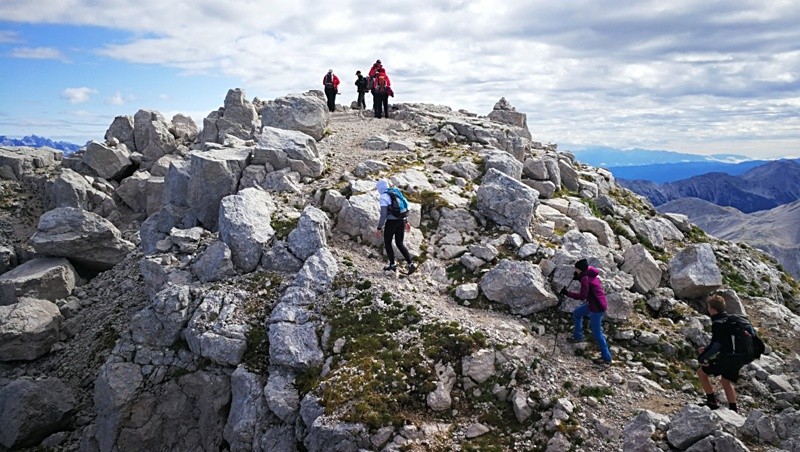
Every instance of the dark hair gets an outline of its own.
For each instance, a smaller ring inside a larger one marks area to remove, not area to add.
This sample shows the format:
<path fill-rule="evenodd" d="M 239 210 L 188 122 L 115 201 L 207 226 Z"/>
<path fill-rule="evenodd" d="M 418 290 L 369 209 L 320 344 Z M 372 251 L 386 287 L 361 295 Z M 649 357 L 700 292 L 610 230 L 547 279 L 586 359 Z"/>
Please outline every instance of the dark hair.
<path fill-rule="evenodd" d="M 706 302 L 709 308 L 711 308 L 718 312 L 726 312 L 726 303 L 724 298 L 718 294 L 714 294 L 706 298 Z"/>
<path fill-rule="evenodd" d="M 356 75 L 360 75 L 361 73 L 361 72 L 359 69 L 356 73 Z"/>
<path fill-rule="evenodd" d="M 575 264 L 575 268 L 576 268 L 582 271 L 586 271 L 588 268 L 588 263 L 587 259 L 579 259 Z"/>

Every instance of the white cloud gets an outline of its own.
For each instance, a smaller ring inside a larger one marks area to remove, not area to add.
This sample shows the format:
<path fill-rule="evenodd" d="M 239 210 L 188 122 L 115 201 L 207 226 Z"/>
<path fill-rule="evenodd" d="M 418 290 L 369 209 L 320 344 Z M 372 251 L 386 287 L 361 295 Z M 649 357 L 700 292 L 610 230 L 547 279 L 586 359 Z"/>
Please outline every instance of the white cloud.
<path fill-rule="evenodd" d="M 535 140 L 650 147 L 677 142 L 712 143 L 742 139 L 781 140 L 798 134 L 796 107 L 785 99 L 800 97 L 800 10 L 793 1 L 754 0 L 749 2 L 645 1 L 562 2 L 521 0 L 512 3 L 487 0 L 410 0 L 391 8 L 378 8 L 369 0 L 275 2 L 196 0 L 113 2 L 99 9 L 95 0 L 52 0 L 46 9 L 28 0 L 4 0 L 0 6 L 0 17 L 14 21 L 95 25 L 132 31 L 131 39 L 97 44 L 95 52 L 120 61 L 162 65 L 179 69 L 184 74 L 219 74 L 237 79 L 250 95 L 268 98 L 319 87 L 324 70 L 333 67 L 355 98 L 352 80 L 356 69 L 366 70 L 377 57 L 383 59 L 395 86 L 398 100 L 440 103 L 485 114 L 499 97 L 506 96 L 518 110 L 527 113 Z M 221 99 L 225 93 L 207 93 Z"/>
<path fill-rule="evenodd" d="M 9 55 L 16 58 L 33 59 L 39 59 L 54 60 L 67 61 L 67 58 L 57 49 L 50 47 L 20 47 L 12 49 Z"/>
<path fill-rule="evenodd" d="M 62 91 L 61 96 L 67 99 L 70 103 L 75 104 L 87 102 L 90 99 L 91 95 L 97 93 L 97 91 L 93 89 L 86 87 L 80 87 L 76 88 L 68 88 Z"/>
<path fill-rule="evenodd" d="M 0 44 L 18 43 L 20 40 L 17 33 L 13 31 L 9 30 L 0 30 Z"/>
<path fill-rule="evenodd" d="M 106 100 L 106 103 L 112 105 L 121 106 L 126 104 L 125 100 L 122 95 L 121 92 L 117 91 L 114 95 Z"/>

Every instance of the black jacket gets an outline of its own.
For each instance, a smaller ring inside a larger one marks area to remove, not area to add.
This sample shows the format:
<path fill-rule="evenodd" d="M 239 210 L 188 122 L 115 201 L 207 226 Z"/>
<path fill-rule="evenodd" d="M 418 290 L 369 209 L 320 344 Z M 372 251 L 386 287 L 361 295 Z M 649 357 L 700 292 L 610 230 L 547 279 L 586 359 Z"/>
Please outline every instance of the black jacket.
<path fill-rule="evenodd" d="M 707 362 L 723 350 L 723 343 L 727 340 L 726 335 L 728 334 L 727 319 L 727 312 L 721 312 L 712 316 L 712 335 L 711 342 L 705 348 L 703 352 L 697 359 L 702 363 Z"/>
<path fill-rule="evenodd" d="M 354 84 L 357 86 L 357 91 L 360 93 L 364 92 L 364 93 L 369 91 L 368 86 L 368 80 L 366 77 L 360 76 L 359 77 Z"/>

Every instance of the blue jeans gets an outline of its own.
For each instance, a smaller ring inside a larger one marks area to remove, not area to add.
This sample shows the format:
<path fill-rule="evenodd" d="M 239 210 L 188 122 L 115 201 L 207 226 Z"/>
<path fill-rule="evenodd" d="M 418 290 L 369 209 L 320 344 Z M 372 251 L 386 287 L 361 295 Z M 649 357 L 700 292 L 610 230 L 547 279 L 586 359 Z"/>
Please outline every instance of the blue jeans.
<path fill-rule="evenodd" d="M 602 322 L 605 312 L 599 312 L 597 313 L 589 311 L 588 304 L 583 304 L 575 309 L 572 314 L 574 323 L 573 338 L 579 340 L 583 340 L 583 318 L 589 315 L 590 321 L 590 325 L 594 339 L 600 350 L 602 359 L 608 361 L 612 359 L 602 328 Z"/>

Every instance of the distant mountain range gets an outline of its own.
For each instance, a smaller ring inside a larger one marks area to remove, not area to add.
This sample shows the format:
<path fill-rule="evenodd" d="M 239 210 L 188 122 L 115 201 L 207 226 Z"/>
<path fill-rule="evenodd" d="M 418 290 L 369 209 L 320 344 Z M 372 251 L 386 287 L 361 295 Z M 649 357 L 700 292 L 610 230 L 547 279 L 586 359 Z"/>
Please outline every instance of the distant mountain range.
<path fill-rule="evenodd" d="M 732 164 L 750 160 L 747 156 L 732 154 L 724 154 L 702 155 L 663 150 L 631 149 L 621 149 L 610 147 L 594 146 L 572 151 L 579 161 L 595 166 L 607 168 L 616 167 L 639 166 L 658 164 L 695 162 L 708 163 L 723 163 Z"/>
<path fill-rule="evenodd" d="M 38 148 L 39 147 L 49 147 L 69 153 L 79 150 L 83 146 L 64 141 L 56 141 L 35 135 L 26 136 L 21 139 L 12 138 L 0 135 L 0 145 L 5 146 L 26 146 Z"/>
<path fill-rule="evenodd" d="M 633 180 L 617 179 L 620 185 L 648 198 L 654 205 L 658 206 L 677 199 L 689 197 L 703 199 L 719 206 L 730 206 L 747 213 L 770 209 L 800 199 L 800 163 L 796 160 L 778 160 L 767 162 L 746 171 L 738 176 L 717 172 L 705 174 L 674 182 L 660 183 L 644 180 Z"/>
<path fill-rule="evenodd" d="M 681 198 L 664 204 L 658 207 L 659 212 L 669 212 L 687 215 L 692 222 L 711 235 L 722 239 L 746 243 L 770 254 L 778 260 L 787 272 L 800 280 L 800 199 L 768 210 L 746 214 L 734 208 L 718 206 L 710 202 L 696 198 Z"/>

